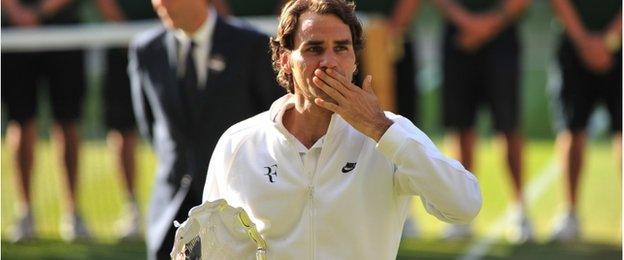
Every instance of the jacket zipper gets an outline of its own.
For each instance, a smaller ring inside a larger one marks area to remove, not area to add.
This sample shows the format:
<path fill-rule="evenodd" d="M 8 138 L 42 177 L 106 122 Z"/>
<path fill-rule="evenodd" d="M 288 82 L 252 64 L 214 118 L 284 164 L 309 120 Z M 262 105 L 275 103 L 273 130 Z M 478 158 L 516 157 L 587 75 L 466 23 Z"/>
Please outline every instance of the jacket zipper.
<path fill-rule="evenodd" d="M 310 255 L 311 259 L 315 259 L 315 241 L 314 220 L 314 216 L 315 212 L 314 207 L 314 186 L 310 184 L 309 189 L 309 194 L 310 222 Z"/>

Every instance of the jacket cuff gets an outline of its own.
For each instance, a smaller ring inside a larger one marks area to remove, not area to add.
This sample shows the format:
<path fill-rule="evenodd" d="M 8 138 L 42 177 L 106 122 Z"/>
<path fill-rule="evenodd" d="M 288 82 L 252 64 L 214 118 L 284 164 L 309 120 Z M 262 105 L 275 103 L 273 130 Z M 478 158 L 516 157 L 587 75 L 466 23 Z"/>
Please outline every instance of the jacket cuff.
<path fill-rule="evenodd" d="M 393 162 L 396 154 L 401 150 L 403 146 L 406 142 L 408 138 L 408 133 L 395 121 L 386 131 L 382 136 L 379 141 L 376 145 L 376 149 Z"/>

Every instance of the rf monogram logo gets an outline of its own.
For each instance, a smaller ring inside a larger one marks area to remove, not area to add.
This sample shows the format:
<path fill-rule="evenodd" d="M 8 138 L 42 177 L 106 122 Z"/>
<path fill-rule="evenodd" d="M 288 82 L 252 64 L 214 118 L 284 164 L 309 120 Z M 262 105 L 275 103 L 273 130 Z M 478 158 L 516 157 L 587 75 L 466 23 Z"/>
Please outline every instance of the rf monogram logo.
<path fill-rule="evenodd" d="M 263 167 L 265 168 L 267 172 L 265 174 L 268 178 L 270 183 L 274 183 L 277 176 L 277 165 L 275 164 L 272 165 L 267 167 Z"/>

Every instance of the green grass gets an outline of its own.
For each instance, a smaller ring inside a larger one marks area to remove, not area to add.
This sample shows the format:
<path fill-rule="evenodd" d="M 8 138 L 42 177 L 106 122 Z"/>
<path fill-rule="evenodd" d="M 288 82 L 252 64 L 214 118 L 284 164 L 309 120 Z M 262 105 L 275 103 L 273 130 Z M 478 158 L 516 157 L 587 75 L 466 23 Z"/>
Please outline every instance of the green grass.
<path fill-rule="evenodd" d="M 78 196 L 78 208 L 83 214 L 88 225 L 99 241 L 112 242 L 116 237 L 114 226 L 116 221 L 122 214 L 122 206 L 126 195 L 121 182 L 121 178 L 114 169 L 112 158 L 104 142 L 96 141 L 90 141 L 83 145 L 80 155 L 80 170 Z M 60 171 L 57 155 L 51 143 L 45 142 L 38 145 L 36 149 L 35 167 L 32 179 L 32 194 L 35 219 L 37 224 L 36 229 L 42 239 L 58 239 L 60 217 L 66 206 L 62 198 L 67 194 L 65 184 L 62 180 L 64 176 Z M 3 144 L 2 151 L 2 217 L 2 237 L 5 238 L 15 212 L 20 208 L 15 187 L 17 184 L 6 144 Z M 142 211 L 145 212 L 151 189 L 153 183 L 156 160 L 149 147 L 144 145 L 139 147 L 137 155 L 138 167 L 138 200 Z"/>
<path fill-rule="evenodd" d="M 132 259 L 146 259 L 146 249 L 143 241 L 136 241 L 121 243 L 74 243 L 70 244 L 57 240 L 38 240 L 36 241 L 16 244 L 12 244 L 2 241 L 2 259 L 17 259 L 21 260 L 34 259 L 57 259 L 61 260 L 78 259 L 113 259 L 117 260 Z"/>
<path fill-rule="evenodd" d="M 621 192 L 620 175 L 616 170 L 616 162 L 608 142 L 590 143 L 582 178 L 580 193 L 580 217 L 583 222 L 583 232 L 588 241 L 618 246 L 621 244 L 621 225 L 620 221 L 621 203 Z M 556 176 L 529 206 L 529 216 L 533 221 L 536 228 L 537 242 L 545 242 L 550 234 L 552 218 L 563 210 L 563 179 L 555 159 L 553 141 L 530 141 L 525 148 L 524 166 L 526 174 L 525 185 L 529 185 L 539 178 L 541 174 L 547 174 L 546 169 L 550 167 Z M 505 212 L 508 202 L 511 197 L 510 182 L 503 160 L 504 151 L 498 143 L 488 140 L 480 141 L 475 173 L 479 180 L 483 199 L 483 207 L 475 222 L 476 230 L 479 235 L 484 235 L 490 226 Z M 422 207 L 419 199 L 413 199 L 413 213 L 421 223 L 425 238 L 435 239 L 446 225 L 427 214 Z"/>
<path fill-rule="evenodd" d="M 4 242 L 18 206 L 11 160 L 5 143 L 2 147 L 1 181 L 2 245 L 2 259 L 133 259 L 145 257 L 145 249 L 142 242 L 116 243 L 115 221 L 122 215 L 122 203 L 125 199 L 119 176 L 112 168 L 112 160 L 103 141 L 89 141 L 82 148 L 79 205 L 89 227 L 97 238 L 93 242 L 67 244 L 59 240 L 58 224 L 65 205 L 62 198 L 65 191 L 52 144 L 44 142 L 37 146 L 33 186 L 34 211 L 37 224 L 36 229 L 42 240 L 27 243 L 13 244 Z M 568 259 L 619 259 L 621 255 L 621 176 L 616 170 L 616 164 L 608 142 L 593 142 L 589 147 L 581 188 L 580 212 L 586 243 L 571 246 L 555 245 L 545 243 L 552 227 L 551 220 L 561 211 L 562 191 L 562 178 L 557 167 L 552 167 L 554 160 L 553 141 L 531 141 L 526 146 L 525 169 L 527 176 L 525 183 L 530 186 L 551 168 L 555 175 L 537 195 L 529 207 L 529 214 L 535 225 L 537 239 L 536 243 L 519 246 L 510 245 L 501 239 L 495 239 L 485 254 L 485 259 L 549 259 L 561 257 Z M 480 141 L 475 173 L 479 179 L 484 200 L 483 207 L 474 224 L 478 239 L 486 235 L 505 211 L 510 197 L 509 180 L 502 160 L 503 150 L 493 140 Z M 445 224 L 426 214 L 423 209 L 418 198 L 413 200 L 413 213 L 422 232 L 422 240 L 403 240 L 398 259 L 451 259 L 462 255 L 477 241 L 443 242 L 438 239 Z M 145 213 L 153 178 L 156 161 L 148 146 L 142 145 L 138 153 L 138 198 L 142 209 Z"/>
<path fill-rule="evenodd" d="M 480 259 L 513 259 L 517 260 L 538 259 L 564 259 L 568 260 L 593 259 L 621 259 L 622 252 L 620 247 L 609 245 L 594 243 L 583 243 L 571 245 L 564 245 L 533 243 L 529 243 L 521 245 L 510 245 L 502 241 L 491 246 L 491 249 Z M 407 239 L 402 241 L 397 259 L 417 259 L 421 260 L 425 259 L 456 259 L 464 256 L 465 251 L 470 247 L 472 241 L 459 241 L 443 242 L 439 240 L 417 240 Z"/>

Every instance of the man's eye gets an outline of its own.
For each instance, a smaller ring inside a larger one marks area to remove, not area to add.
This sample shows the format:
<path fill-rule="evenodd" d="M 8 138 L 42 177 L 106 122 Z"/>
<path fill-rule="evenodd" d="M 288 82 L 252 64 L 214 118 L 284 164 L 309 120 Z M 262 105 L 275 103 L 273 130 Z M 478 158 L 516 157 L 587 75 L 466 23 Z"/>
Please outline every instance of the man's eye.
<path fill-rule="evenodd" d="M 337 46 L 334 48 L 336 52 L 343 51 L 347 51 L 348 49 L 348 47 L 346 46 Z"/>
<path fill-rule="evenodd" d="M 319 46 L 311 46 L 313 47 L 309 47 L 307 50 L 308 52 L 319 53 L 323 51 L 323 49 Z"/>

